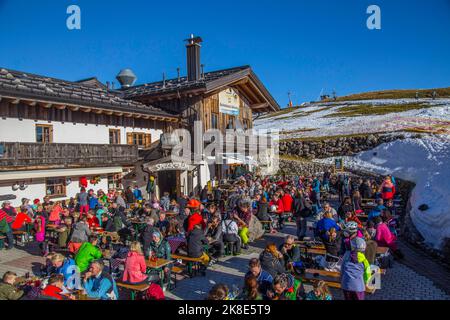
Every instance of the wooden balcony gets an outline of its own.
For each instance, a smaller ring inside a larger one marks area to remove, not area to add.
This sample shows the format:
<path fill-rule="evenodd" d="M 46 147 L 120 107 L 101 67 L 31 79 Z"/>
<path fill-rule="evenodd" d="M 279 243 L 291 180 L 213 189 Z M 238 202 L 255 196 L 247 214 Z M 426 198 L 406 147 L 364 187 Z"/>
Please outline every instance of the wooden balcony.
<path fill-rule="evenodd" d="M 138 146 L 129 145 L 71 144 L 59 144 L 53 143 L 49 144 L 33 143 L 18 143 L 0 142 L 0 171 L 35 169 L 48 168 L 63 168 L 96 167 L 101 167 L 123 165 L 132 165 L 138 161 Z"/>

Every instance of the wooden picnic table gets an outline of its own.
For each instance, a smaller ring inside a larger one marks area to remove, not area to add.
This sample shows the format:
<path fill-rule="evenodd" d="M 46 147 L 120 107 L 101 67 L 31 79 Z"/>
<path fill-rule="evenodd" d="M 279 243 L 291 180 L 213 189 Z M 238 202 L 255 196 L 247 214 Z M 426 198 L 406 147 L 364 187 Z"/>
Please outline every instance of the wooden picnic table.
<path fill-rule="evenodd" d="M 315 247 L 305 247 L 307 246 L 301 248 L 304 249 L 304 250 L 306 254 L 317 255 L 324 255 L 326 254 L 326 250 L 325 248 Z M 387 247 L 377 247 L 377 251 L 376 254 L 379 255 L 384 255 L 388 253 L 389 252 L 389 248 Z"/>
<path fill-rule="evenodd" d="M 151 259 L 147 259 L 146 261 L 146 265 L 148 269 L 161 269 L 166 266 L 172 263 L 173 261 L 160 258 L 159 258 L 155 260 L 157 261 L 152 261 Z"/>

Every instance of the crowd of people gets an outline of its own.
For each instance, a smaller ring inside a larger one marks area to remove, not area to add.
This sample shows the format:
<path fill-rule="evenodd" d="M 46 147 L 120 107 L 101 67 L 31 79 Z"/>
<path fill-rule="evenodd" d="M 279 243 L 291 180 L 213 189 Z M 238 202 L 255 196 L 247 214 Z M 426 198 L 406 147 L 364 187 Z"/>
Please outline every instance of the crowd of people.
<path fill-rule="evenodd" d="M 211 289 L 207 299 L 280 300 L 331 300 L 332 296 L 324 281 L 313 282 L 313 291 L 305 292 L 301 275 L 310 262 L 302 253 L 297 243 L 307 235 L 307 221 L 314 221 L 314 237 L 326 247 L 327 259 L 341 259 L 342 290 L 346 299 L 364 299 L 364 293 L 370 277 L 370 265 L 375 263 L 376 246 L 389 247 L 397 258 L 403 257 L 396 245 L 396 231 L 398 227 L 393 199 L 396 193 L 395 180 L 389 175 L 380 185 L 371 180 L 356 179 L 345 175 L 335 175 L 328 171 L 320 177 L 260 177 L 247 173 L 227 184 L 210 183 L 196 195 L 173 197 L 166 191 L 159 200 L 154 194 L 145 200 L 138 186 L 128 188 L 124 191 L 111 189 L 107 192 L 81 189 L 77 196 L 67 201 L 53 201 L 49 198 L 30 200 L 24 198 L 18 211 L 6 200 L 0 211 L 0 234 L 5 235 L 8 250 L 14 248 L 14 231 L 23 231 L 37 242 L 41 253 L 48 260 L 40 275 L 45 280 L 38 291 L 29 287 L 17 286 L 14 272 L 6 272 L 0 285 L 0 299 L 17 299 L 25 297 L 60 299 L 75 299 L 73 291 L 80 291 L 91 299 L 118 300 L 117 282 L 128 284 L 152 284 L 145 296 L 149 299 L 164 299 L 164 291 L 172 289 L 171 272 L 174 262 L 171 255 L 179 254 L 200 260 L 200 273 L 204 275 L 208 267 L 217 263 L 225 255 L 239 255 L 248 250 L 251 243 L 263 237 L 266 232 L 273 234 L 282 231 L 288 222 L 296 222 L 296 237 L 288 235 L 281 246 L 268 242 L 258 259 L 250 259 L 248 270 L 240 290 L 229 290 L 226 285 L 218 284 Z M 367 224 L 363 224 L 358 217 L 364 213 L 361 199 L 373 199 L 377 205 L 369 212 Z M 164 259 L 172 262 L 156 272 L 149 271 L 145 262 L 150 259 Z M 329 202 L 323 201 L 324 195 L 337 194 L 341 203 L 335 210 Z M 109 266 L 104 263 L 106 251 L 110 253 Z"/>

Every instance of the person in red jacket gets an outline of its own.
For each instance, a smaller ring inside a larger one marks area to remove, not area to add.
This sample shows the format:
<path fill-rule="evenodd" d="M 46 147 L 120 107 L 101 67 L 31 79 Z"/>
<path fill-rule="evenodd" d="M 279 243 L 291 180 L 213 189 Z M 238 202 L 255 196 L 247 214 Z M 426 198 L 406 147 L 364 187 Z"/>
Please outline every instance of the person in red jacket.
<path fill-rule="evenodd" d="M 63 295 L 62 295 L 64 283 L 64 276 L 61 274 L 55 274 L 50 277 L 50 278 L 47 286 L 42 290 L 41 291 L 41 297 L 46 298 L 54 300 L 63 300 L 67 298 L 74 300 L 74 296 L 69 296 L 67 297 Z"/>
<path fill-rule="evenodd" d="M 95 228 L 99 228 L 100 226 L 98 218 L 96 216 L 93 211 L 88 211 L 87 216 L 87 222 L 89 226 L 90 229 Z"/>
<path fill-rule="evenodd" d="M 292 209 L 293 199 L 289 192 L 287 190 L 286 192 L 282 192 L 284 193 L 281 199 L 283 204 L 284 213 L 287 214 L 288 214 L 292 213 Z"/>
<path fill-rule="evenodd" d="M 32 223 L 32 219 L 28 216 L 26 207 L 22 207 L 21 206 L 20 211 L 16 216 L 14 221 L 11 225 L 11 228 L 15 231 L 26 231 L 26 225 L 27 223 L 30 224 Z"/>
<path fill-rule="evenodd" d="M 390 177 L 388 175 L 384 180 L 380 188 L 379 192 L 381 193 L 382 199 L 386 201 L 387 200 L 393 199 L 396 192 L 396 190 L 394 185 L 392 182 Z"/>
<path fill-rule="evenodd" d="M 192 199 L 187 203 L 186 208 L 192 209 L 191 210 L 191 214 L 187 219 L 187 225 L 186 232 L 188 233 L 192 231 L 197 224 L 202 224 L 202 228 L 206 230 L 206 224 L 202 216 L 199 211 L 201 205 L 200 201 L 199 201 L 195 199 Z"/>

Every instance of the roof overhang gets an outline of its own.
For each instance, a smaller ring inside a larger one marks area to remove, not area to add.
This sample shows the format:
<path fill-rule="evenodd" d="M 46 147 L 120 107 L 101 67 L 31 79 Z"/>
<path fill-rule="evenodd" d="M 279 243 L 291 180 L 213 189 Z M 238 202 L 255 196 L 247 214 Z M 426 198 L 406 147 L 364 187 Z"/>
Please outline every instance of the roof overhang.
<path fill-rule="evenodd" d="M 119 173 L 123 172 L 123 167 L 105 167 L 103 168 L 91 168 L 69 169 L 42 170 L 32 170 L 14 171 L 0 172 L 0 181 L 22 180 L 26 180 L 39 178 L 60 177 L 69 177 L 91 175 L 109 174 L 114 173 Z"/>

